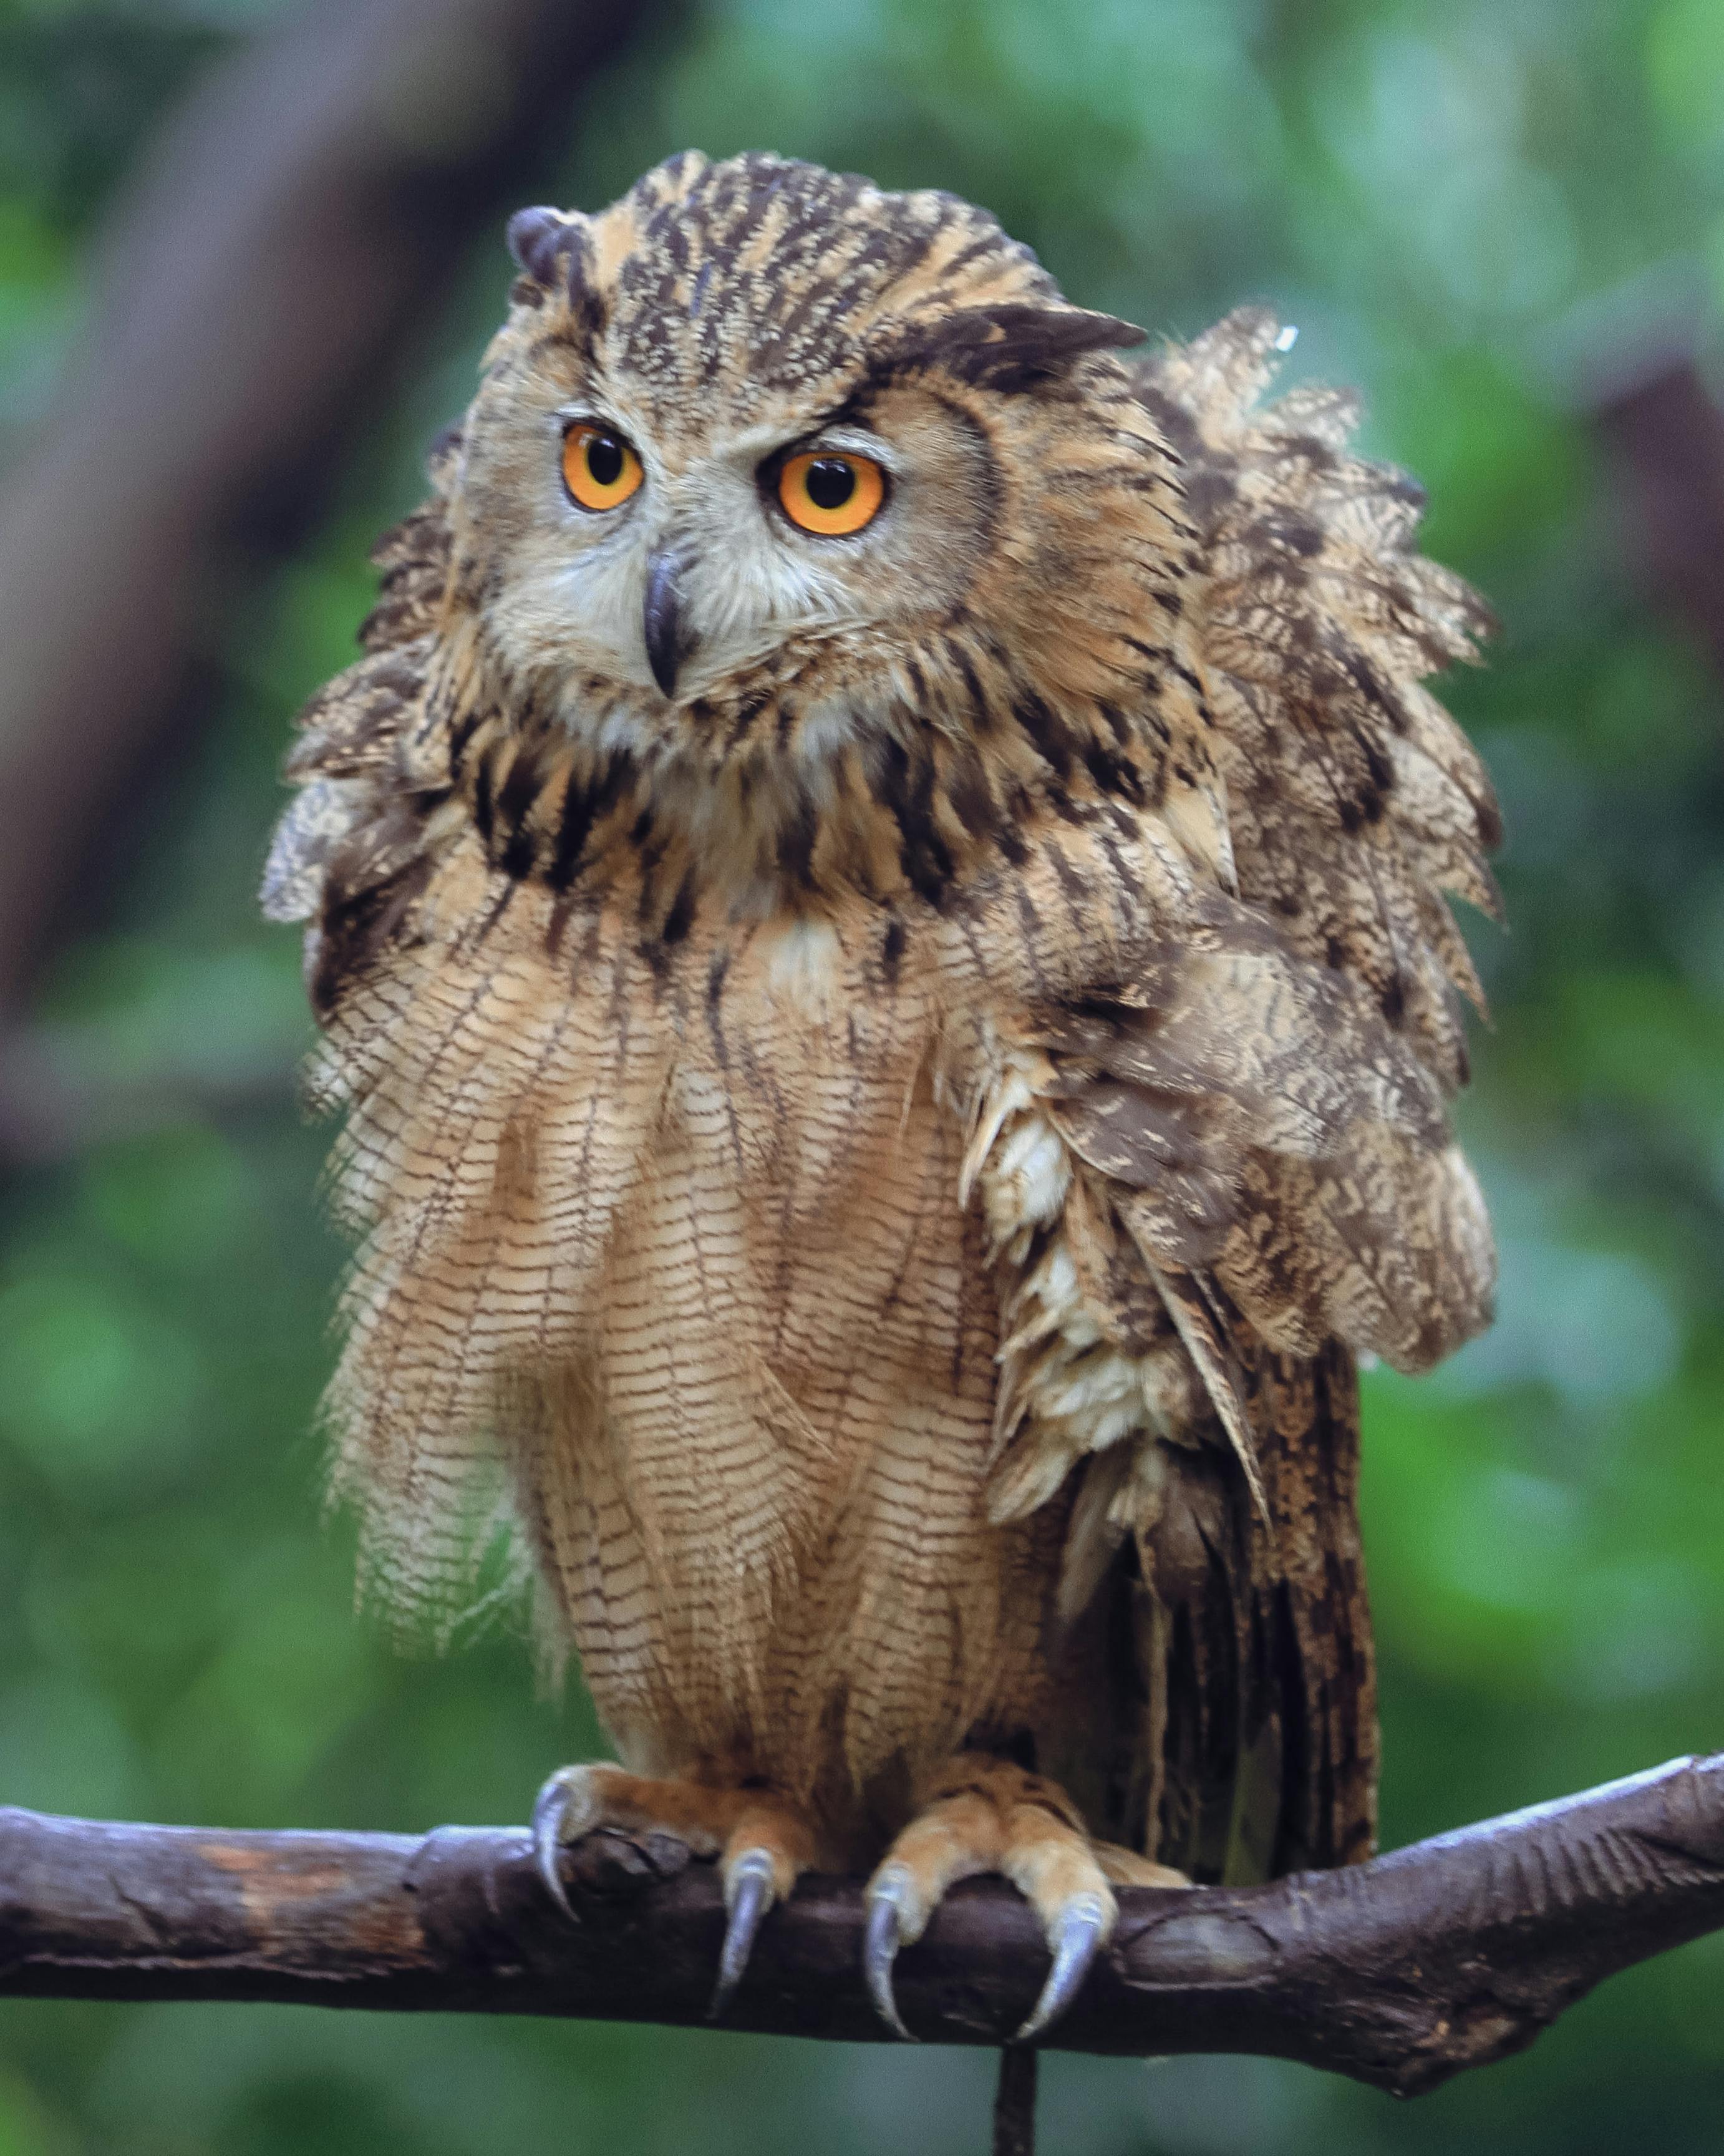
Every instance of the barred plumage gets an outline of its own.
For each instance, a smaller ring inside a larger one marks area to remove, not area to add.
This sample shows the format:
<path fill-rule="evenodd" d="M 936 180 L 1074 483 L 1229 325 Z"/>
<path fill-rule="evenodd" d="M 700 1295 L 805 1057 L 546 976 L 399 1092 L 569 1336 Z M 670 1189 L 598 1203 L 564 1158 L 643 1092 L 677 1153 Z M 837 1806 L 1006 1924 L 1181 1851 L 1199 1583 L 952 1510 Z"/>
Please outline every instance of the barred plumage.
<path fill-rule="evenodd" d="M 1357 1353 L 1422 1368 L 1485 1322 L 1493 1275 L 1488 1224 L 1445 1115 L 1466 1064 L 1460 1003 L 1479 991 L 1443 894 L 1491 907 L 1495 808 L 1478 760 L 1419 678 L 1471 653 L 1486 616 L 1464 584 L 1413 552 L 1416 490 L 1347 453 L 1350 400 L 1309 390 L 1264 406 L 1279 326 L 1254 311 L 1142 362 L 1113 356 L 1139 333 L 1078 308 L 981 212 L 758 156 L 716 166 L 684 157 L 598 218 L 528 212 L 513 228 L 522 273 L 473 409 L 433 460 L 434 499 L 384 542 L 367 655 L 308 707 L 264 894 L 276 917 L 307 920 L 307 977 L 326 1035 L 315 1090 L 346 1116 L 332 1188 L 358 1242 L 331 1403 L 337 1488 L 360 1508 L 366 1579 L 408 1614 L 458 1607 L 498 1517 L 511 1517 L 629 1768 L 779 1792 L 826 1861 L 871 1863 L 966 1747 L 1057 1777 L 1098 1835 L 1200 1877 L 1236 1877 L 1365 1854 L 1374 1829 L 1375 1705 L 1355 1512 Z M 811 442 L 882 461 L 887 507 L 854 539 L 808 541 L 774 512 L 772 460 Z M 639 500 L 601 527 L 561 490 L 557 444 L 572 418 L 597 413 L 641 458 Z M 672 693 L 641 645 L 649 558 L 676 582 Z"/>

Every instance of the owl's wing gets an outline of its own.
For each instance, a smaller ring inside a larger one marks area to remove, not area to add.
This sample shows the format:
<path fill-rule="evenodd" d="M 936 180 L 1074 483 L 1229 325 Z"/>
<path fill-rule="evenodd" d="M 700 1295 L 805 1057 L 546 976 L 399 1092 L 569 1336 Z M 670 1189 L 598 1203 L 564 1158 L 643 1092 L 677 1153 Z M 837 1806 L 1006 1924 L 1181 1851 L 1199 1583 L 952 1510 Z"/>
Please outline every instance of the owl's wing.
<path fill-rule="evenodd" d="M 262 882 L 262 906 L 269 918 L 304 923 L 306 983 L 326 1044 L 307 1074 L 311 1106 L 346 1111 L 348 1125 L 331 1164 L 331 1206 L 360 1244 L 343 1301 L 348 1353 L 325 1399 L 335 1495 L 357 1499 L 361 1520 L 360 1579 L 405 1634 L 443 1638 L 467 1614 L 502 1517 L 493 1460 L 467 1417 L 427 1413 L 427 1393 L 456 1386 L 466 1357 L 449 1313 L 459 1300 L 440 1277 L 387 1308 L 387 1287 L 411 1276 L 399 1248 L 440 1223 L 439 1256 L 473 1270 L 462 1243 L 464 1152 L 494 1163 L 516 1065 L 498 1052 L 498 1032 L 480 993 L 489 969 L 475 962 L 451 990 L 447 937 L 434 943 L 443 856 L 438 817 L 449 795 L 448 732 L 464 711 L 445 644 L 451 540 L 445 506 L 461 443 L 454 429 L 440 438 L 429 459 L 430 498 L 380 540 L 371 557 L 382 572 L 378 602 L 359 632 L 364 654 L 305 706 L 285 772 L 295 793 L 276 829 Z M 424 1004 L 444 1021 L 420 1027 L 416 1055 L 401 1053 L 416 1004 L 409 985 L 442 964 L 445 1000 Z M 364 1413 L 355 1413 L 349 1361 L 369 1357 Z M 465 998 L 465 1026 L 447 1021 Z M 415 1354 L 420 1333 L 431 1338 L 430 1354 Z M 514 1573 L 494 1584 L 511 1593 Z"/>
<path fill-rule="evenodd" d="M 423 819 L 401 785 L 400 749 L 422 706 L 449 571 L 450 541 L 444 505 L 459 448 L 459 434 L 452 429 L 439 439 L 428 460 L 432 497 L 381 538 L 370 557 L 382 572 L 378 600 L 360 629 L 363 658 L 331 680 L 300 713 L 298 736 L 286 761 L 285 776 L 297 790 L 275 833 L 261 886 L 262 911 L 273 921 L 314 922 L 306 939 L 306 967 L 320 1009 L 327 1009 L 328 995 L 316 996 L 316 982 L 329 957 L 318 919 L 334 886 L 347 907 L 382 914 L 386 891 L 421 850 Z"/>
<path fill-rule="evenodd" d="M 1080 1464 L 1067 1559 L 1094 1567 L 1095 1584 L 1070 1620 L 1064 1712 L 1044 1761 L 1106 1835 L 1204 1882 L 1248 1883 L 1298 1870 L 1362 1861 L 1374 1852 L 1378 1751 L 1374 1664 L 1357 1522 L 1358 1405 L 1353 1358 L 1334 1342 L 1316 1357 L 1285 1357 L 1243 1342 L 1233 1362 L 1251 1425 L 1267 1517 L 1250 1502 L 1221 1432 L 1198 1419 L 1177 1445 L 1116 1445 Z"/>
<path fill-rule="evenodd" d="M 1260 408 L 1283 340 L 1275 316 L 1255 308 L 1237 311 L 1187 347 L 1171 347 L 1136 372 L 1137 393 L 1182 460 L 1186 514 L 1196 528 L 1203 563 L 1200 638 L 1219 742 L 1240 896 L 1275 919 L 1290 949 L 1361 982 L 1449 1092 L 1467 1075 L 1462 998 L 1483 1007 L 1478 982 L 1443 894 L 1454 893 L 1494 916 L 1500 901 L 1485 858 L 1501 834 L 1493 792 L 1475 751 L 1421 680 L 1472 658 L 1492 621 L 1481 600 L 1460 578 L 1414 551 L 1424 494 L 1403 472 L 1347 454 L 1358 401 L 1347 393 L 1308 387 Z"/>
<path fill-rule="evenodd" d="M 1060 1602 L 1079 1636 L 1078 1663 L 1104 1686 L 1071 1750 L 1104 1736 L 1108 1787 L 1085 1795 L 1118 1836 L 1198 1876 L 1241 1879 L 1370 1853 L 1376 1751 L 1370 1632 L 1357 1522 L 1357 1353 L 1377 1352 L 1409 1368 L 1429 1363 L 1485 1322 L 1493 1276 L 1489 1229 L 1475 1186 L 1448 1132 L 1441 1087 L 1361 983 L 1301 957 L 1239 902 L 1216 894 L 1204 929 L 1144 971 L 1153 988 L 1032 1013 L 1007 1052 L 1022 1090 L 979 1170 L 1000 1251 L 1004 1345 L 999 1454 L 990 1496 L 995 1517 L 1018 1518 L 1068 1488 L 1074 1493 Z M 1029 1215 L 1037 1188 L 1013 1191 L 1016 1163 L 1059 1146 L 1058 1213 L 1006 1237 L 999 1228 Z"/>
<path fill-rule="evenodd" d="M 1271 316 L 1244 312 L 1140 370 L 1137 393 L 1178 454 L 1199 561 L 1188 603 L 1227 793 L 1237 888 L 1213 893 L 1191 933 L 1144 957 L 1136 980 L 1026 1015 L 1003 1047 L 1013 1111 L 977 1132 L 1002 1269 L 1006 1337 L 995 1515 L 1012 1518 L 1075 1485 L 1061 1604 L 1077 1635 L 1101 1630 L 1101 1814 L 1124 1838 L 1203 1877 L 1240 1878 L 1367 1855 L 1373 1835 L 1376 1739 L 1370 1632 L 1357 1527 L 1357 1354 L 1424 1368 L 1488 1321 L 1495 1263 L 1483 1202 L 1449 1132 L 1445 1103 L 1466 1072 L 1461 1002 L 1480 992 L 1444 894 L 1496 906 L 1485 854 L 1497 835 L 1495 805 L 1477 757 L 1419 678 L 1471 652 L 1486 616 L 1465 584 L 1411 551 L 1419 496 L 1402 475 L 1347 455 L 1351 400 L 1309 391 L 1257 410 L 1279 336 Z M 1005 1187 L 1040 1129 L 1058 1138 L 1068 1165 L 1058 1224 L 1011 1236 L 1033 1194 Z"/>

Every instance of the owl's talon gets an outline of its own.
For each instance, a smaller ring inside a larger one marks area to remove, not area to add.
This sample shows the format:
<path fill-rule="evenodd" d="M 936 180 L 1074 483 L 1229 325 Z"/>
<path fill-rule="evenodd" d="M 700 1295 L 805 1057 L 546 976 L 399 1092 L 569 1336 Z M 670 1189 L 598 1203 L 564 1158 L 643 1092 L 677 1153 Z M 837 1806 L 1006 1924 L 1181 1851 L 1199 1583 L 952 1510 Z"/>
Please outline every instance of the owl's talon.
<path fill-rule="evenodd" d="M 720 1958 L 719 1974 L 706 2017 L 709 2021 L 718 2020 L 728 2007 L 747 1967 L 762 1920 L 776 1899 L 773 1856 L 765 1849 L 748 1849 L 726 1866 L 726 1899 L 730 1915 Z"/>
<path fill-rule="evenodd" d="M 579 1826 L 570 1831 L 572 1823 L 590 1807 L 585 1789 L 571 1779 L 582 1769 L 563 1769 L 548 1778 L 540 1789 L 532 1808 L 531 1830 L 536 1867 L 551 1897 L 572 1923 L 579 1921 L 569 1900 L 561 1876 L 559 1857 L 563 1844 L 577 1837 Z"/>
<path fill-rule="evenodd" d="M 896 2005 L 892 1980 L 895 1960 L 903 1938 L 901 1916 L 910 1886 L 907 1876 L 889 1870 L 878 1876 L 867 1896 L 867 1920 L 864 1946 L 864 1970 L 870 1994 L 880 2015 L 901 2040 L 917 2041 L 906 2025 Z"/>
<path fill-rule="evenodd" d="M 1078 1995 L 1111 1928 L 1109 1910 L 1098 1896 L 1085 1893 L 1072 1899 L 1060 1913 L 1049 1938 L 1054 1958 L 1034 2010 L 1016 2033 L 1014 2041 L 1025 2044 L 1043 2033 L 1064 2015 Z"/>
<path fill-rule="evenodd" d="M 1008 1880 L 1028 1901 L 1041 1923 L 1053 1961 L 1039 1999 L 1013 2041 L 1027 2043 L 1046 2031 L 1071 2006 L 1117 1920 L 1117 1905 L 1110 1881 L 1110 1869 L 1125 1882 L 1167 1886 L 1180 1881 L 1180 1876 L 1133 1852 L 1094 1839 L 1070 1796 L 1054 1782 L 991 1754 L 955 1754 L 926 1788 L 921 1808 L 896 1836 L 868 1888 L 865 1970 L 874 2003 L 890 2025 L 906 2035 L 891 1994 L 892 1960 L 900 1946 L 921 1938 L 934 1910 L 958 1881 L 991 1873 Z"/>
<path fill-rule="evenodd" d="M 633 1882 L 659 1869 L 651 1845 L 668 1836 L 688 1856 L 721 1857 L 721 1871 L 728 1920 L 708 2018 L 716 2020 L 729 2005 L 746 1969 L 762 1918 L 775 1902 L 787 1897 L 815 1851 L 810 1824 L 792 1804 L 757 1781 L 745 1784 L 639 1777 L 610 1762 L 567 1766 L 552 1775 L 541 1788 L 532 1807 L 531 1836 L 535 1866 L 548 1893 L 573 1922 L 581 1921 L 567 1895 L 558 1864 L 561 1848 L 600 1829 L 612 1830 L 634 1843 L 627 1870 Z"/>

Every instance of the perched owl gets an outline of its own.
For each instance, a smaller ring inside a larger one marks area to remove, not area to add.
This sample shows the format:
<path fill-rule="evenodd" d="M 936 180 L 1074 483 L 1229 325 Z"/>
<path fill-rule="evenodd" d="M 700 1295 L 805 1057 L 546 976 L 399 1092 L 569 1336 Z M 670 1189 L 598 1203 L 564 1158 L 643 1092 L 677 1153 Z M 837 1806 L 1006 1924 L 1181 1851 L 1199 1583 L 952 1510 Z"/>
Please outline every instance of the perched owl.
<path fill-rule="evenodd" d="M 541 1871 L 559 1897 L 558 1846 L 599 1825 L 670 1830 L 721 1863 L 730 1919 L 718 1992 L 736 1984 L 762 1914 L 805 1867 L 869 1872 L 866 1976 L 893 2025 L 892 1959 L 957 1878 L 1001 1872 L 1035 1906 L 1054 1958 L 1026 2035 L 1063 2010 L 1115 1919 L 1116 1883 L 1244 1880 L 1361 1858 L 1373 1845 L 1376 1743 L 1372 1653 L 1356 1517 L 1357 1356 L 1423 1368 L 1485 1322 L 1494 1279 L 1489 1225 L 1444 1107 L 1466 1073 L 1461 1003 L 1480 993 L 1443 893 L 1490 908 L 1496 810 L 1478 760 L 1420 678 L 1470 654 L 1486 616 L 1464 584 L 1411 551 L 1421 497 L 1405 477 L 1349 456 L 1350 398 L 1311 389 L 1257 405 L 1284 336 L 1261 311 L 1133 362 L 1141 331 L 1068 304 L 1031 253 L 975 208 L 757 154 L 719 163 L 675 157 L 599 216 L 528 210 L 510 228 L 521 271 L 469 414 L 434 455 L 433 498 L 387 538 L 363 657 L 308 708 L 264 890 L 272 916 L 306 921 L 309 986 L 325 1035 L 314 1090 L 345 1115 L 331 1183 L 358 1240 L 329 1406 L 338 1491 L 359 1508 L 364 1579 L 409 1616 L 465 1607 L 505 1527 L 579 1662 L 622 1763 L 565 1768 L 535 1808 Z"/>

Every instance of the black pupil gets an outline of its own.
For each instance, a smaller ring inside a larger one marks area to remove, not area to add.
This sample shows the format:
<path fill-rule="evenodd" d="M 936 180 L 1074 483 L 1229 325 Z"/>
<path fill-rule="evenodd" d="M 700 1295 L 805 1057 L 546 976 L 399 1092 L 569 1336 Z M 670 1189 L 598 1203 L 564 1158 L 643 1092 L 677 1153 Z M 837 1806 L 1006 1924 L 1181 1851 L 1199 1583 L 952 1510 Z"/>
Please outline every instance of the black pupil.
<path fill-rule="evenodd" d="M 600 487 L 610 487 L 622 476 L 624 465 L 624 454 L 621 444 L 616 439 L 607 434 L 598 434 L 591 438 L 587 444 L 587 462 L 591 477 Z"/>
<path fill-rule="evenodd" d="M 808 469 L 805 488 L 811 501 L 822 510 L 833 511 L 842 507 L 856 490 L 856 475 L 849 461 L 835 457 L 815 458 Z"/>

